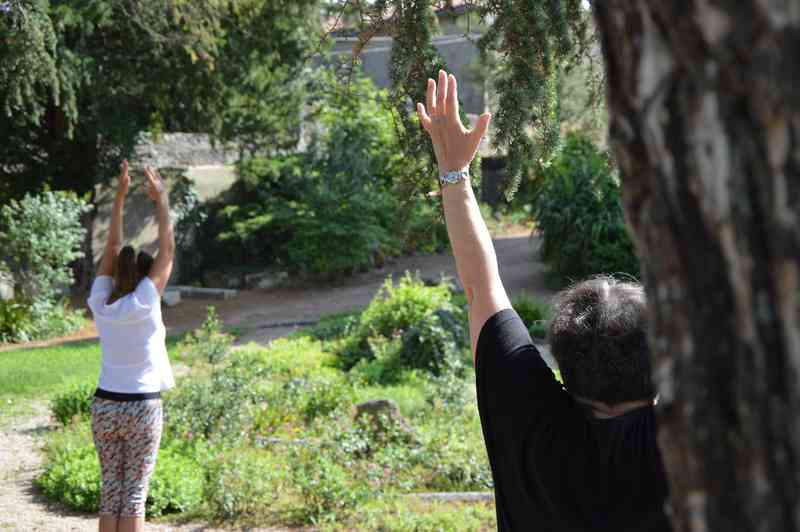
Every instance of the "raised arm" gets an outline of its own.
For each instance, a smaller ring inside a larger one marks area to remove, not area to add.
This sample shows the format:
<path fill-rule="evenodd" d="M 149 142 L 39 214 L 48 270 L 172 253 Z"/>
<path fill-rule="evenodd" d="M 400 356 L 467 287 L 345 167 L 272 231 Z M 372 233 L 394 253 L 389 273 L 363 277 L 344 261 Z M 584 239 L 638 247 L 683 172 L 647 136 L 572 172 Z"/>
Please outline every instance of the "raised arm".
<path fill-rule="evenodd" d="M 467 174 L 461 174 L 466 177 L 454 183 L 443 184 L 442 193 L 446 223 L 459 277 L 464 288 L 469 308 L 470 333 L 473 356 L 475 358 L 478 336 L 487 319 L 499 311 L 511 306 L 499 275 L 497 260 L 490 234 L 482 217 Z M 430 134 L 438 164 L 440 176 L 468 168 L 488 127 L 491 117 L 489 113 L 482 114 L 473 130 L 466 130 L 459 117 L 457 82 L 455 77 L 440 70 L 438 84 L 433 80 L 428 79 L 427 96 L 427 107 L 421 103 L 416 104 L 422 126 Z"/>
<path fill-rule="evenodd" d="M 123 233 L 122 229 L 124 202 L 130 185 L 130 177 L 128 173 L 128 160 L 123 160 L 121 167 L 121 174 L 119 178 L 118 186 L 113 207 L 108 239 L 106 245 L 103 256 L 98 269 L 97 276 L 112 276 L 114 271 L 114 264 L 122 246 L 123 238 Z"/>
<path fill-rule="evenodd" d="M 148 194 L 155 204 L 159 235 L 159 250 L 150 271 L 149 277 L 162 295 L 171 275 L 174 260 L 175 244 L 173 229 L 170 218 L 168 196 L 162 179 L 157 170 L 146 167 L 145 172 L 148 182 Z"/>

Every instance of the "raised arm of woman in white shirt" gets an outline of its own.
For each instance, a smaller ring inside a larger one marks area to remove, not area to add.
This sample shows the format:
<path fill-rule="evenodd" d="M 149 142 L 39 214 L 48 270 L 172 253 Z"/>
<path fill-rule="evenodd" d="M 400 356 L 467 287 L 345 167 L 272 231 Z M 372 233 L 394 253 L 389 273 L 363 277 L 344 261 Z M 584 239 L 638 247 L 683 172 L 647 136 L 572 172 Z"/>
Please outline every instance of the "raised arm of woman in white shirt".
<path fill-rule="evenodd" d="M 162 179 L 157 170 L 146 167 L 145 172 L 148 182 L 148 195 L 155 203 L 159 235 L 159 250 L 150 271 L 149 277 L 162 295 L 172 272 L 175 249 L 175 243 L 173 229 L 170 218 L 168 196 Z"/>
<path fill-rule="evenodd" d="M 117 190 L 113 207 L 108 239 L 106 245 L 103 256 L 98 269 L 97 276 L 113 276 L 115 263 L 122 246 L 123 238 L 122 226 L 124 203 L 130 184 L 130 177 L 128 173 L 128 160 L 123 160 L 121 167 L 121 174 L 119 178 Z"/>

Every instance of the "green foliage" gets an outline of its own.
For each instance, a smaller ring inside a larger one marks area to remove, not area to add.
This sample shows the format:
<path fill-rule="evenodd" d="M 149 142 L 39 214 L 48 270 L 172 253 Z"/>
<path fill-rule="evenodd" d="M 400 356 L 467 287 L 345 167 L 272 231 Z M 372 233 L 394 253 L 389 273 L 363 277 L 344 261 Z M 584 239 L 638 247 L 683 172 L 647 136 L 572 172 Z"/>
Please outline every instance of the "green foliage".
<path fill-rule="evenodd" d="M 463 518 L 441 509 L 415 508 L 408 516 L 401 516 L 399 506 L 391 502 L 394 494 L 436 490 L 488 490 L 492 479 L 481 436 L 480 423 L 474 404 L 474 379 L 467 362 L 463 297 L 453 294 L 448 284 L 428 286 L 408 275 L 396 283 L 389 282 L 365 312 L 329 317 L 312 329 L 272 343 L 266 348 L 250 344 L 209 365 L 202 356 L 187 357 L 195 372 L 165 396 L 165 431 L 148 502 L 148 515 L 189 511 L 238 524 L 279 525 L 315 524 L 327 528 L 370 529 L 374 523 L 460 530 L 481 522 L 474 511 L 466 508 Z M 54 432 L 45 448 L 46 469 L 39 481 L 47 496 L 89 512 L 96 509 L 100 475 L 87 421 L 81 421 Z M 399 383 L 390 385 L 367 384 L 364 372 L 336 370 L 339 349 L 363 337 L 379 351 L 397 349 L 387 363 L 396 364 Z M 418 365 L 426 358 L 418 353 L 403 355 L 402 329 L 410 330 L 426 321 L 436 322 L 450 337 L 442 344 L 418 342 L 424 349 L 444 351 L 437 375 L 404 365 L 407 359 Z M 380 398 L 396 401 L 405 419 L 386 415 L 353 417 L 355 403 Z M 445 323 L 441 310 L 449 311 L 456 323 Z M 453 336 L 458 329 L 461 344 Z"/>
<path fill-rule="evenodd" d="M 493 504 L 475 504 L 465 505 L 450 503 L 424 503 L 412 501 L 398 497 L 368 503 L 361 512 L 360 528 L 364 530 L 378 530 L 386 532 L 487 532 L 497 529 L 495 508 Z"/>
<path fill-rule="evenodd" d="M 407 273 L 396 285 L 388 278 L 379 293 L 361 315 L 358 324 L 339 351 L 339 361 L 346 370 L 360 364 L 359 368 L 370 382 L 390 382 L 398 379 L 403 371 L 418 369 L 437 375 L 444 369 L 448 356 L 466 346 L 463 309 L 453 304 L 450 286 L 446 283 L 431 287 Z"/>
<path fill-rule="evenodd" d="M 100 468 L 95 448 L 91 439 L 89 424 L 85 422 L 55 433 L 49 440 L 45 447 L 47 462 L 44 472 L 37 478 L 37 484 L 47 497 L 62 502 L 72 509 L 85 512 L 97 512 L 100 500 Z M 153 516 L 184 511 L 197 507 L 202 500 L 203 474 L 195 459 L 191 448 L 167 444 L 160 449 L 155 470 L 151 479 L 146 508 L 147 516 Z"/>
<path fill-rule="evenodd" d="M 28 341 L 36 336 L 36 326 L 32 314 L 30 305 L 14 300 L 0 300 L 0 343 L 21 342 Z"/>
<path fill-rule="evenodd" d="M 217 453 L 210 462 L 207 472 L 208 479 L 205 489 L 204 498 L 212 513 L 217 519 L 232 520 L 260 516 L 270 511 L 272 505 L 277 502 L 289 481 L 287 464 L 274 455 L 264 450 L 247 448 L 232 448 Z"/>
<path fill-rule="evenodd" d="M 323 69 L 315 78 L 310 88 L 309 121 L 315 123 L 307 152 L 246 158 L 238 164 L 241 179 L 231 197 L 210 212 L 210 218 L 200 231 L 197 249 L 202 249 L 206 269 L 224 266 L 221 260 L 253 264 L 275 264 L 294 272 L 316 276 L 333 277 L 381 265 L 388 257 L 412 250 L 439 251 L 447 245 L 446 232 L 437 211 L 430 206 L 403 207 L 395 189 L 408 159 L 403 157 L 394 127 L 394 117 L 387 109 L 387 93 L 376 90 L 369 80 L 356 76 L 348 86 Z M 332 246 L 331 241 L 345 244 Z"/>
<path fill-rule="evenodd" d="M 548 156 L 558 145 L 560 122 L 557 90 L 559 77 L 563 68 L 586 42 L 589 13 L 582 9 L 580 0 L 545 1 L 539 0 L 526 0 L 510 3 L 486 2 L 477 6 L 483 17 L 492 17 L 493 22 L 479 42 L 483 57 L 492 68 L 492 80 L 498 95 L 498 102 L 495 123 L 497 135 L 494 141 L 498 147 L 506 147 L 508 151 L 507 173 L 510 179 L 506 193 L 509 197 L 513 195 L 523 174 Z M 527 130 L 531 130 L 535 133 L 532 139 Z"/>
<path fill-rule="evenodd" d="M 578 278 L 601 273 L 625 273 L 636 276 L 639 270 L 634 248 L 626 230 L 620 196 L 618 179 L 612 172 L 607 156 L 599 150 L 587 139 L 578 135 L 570 135 L 558 155 L 549 167 L 545 168 L 541 187 L 534 203 L 534 217 L 542 237 L 542 257 L 556 273 L 565 278 Z"/>
<path fill-rule="evenodd" d="M 50 408 L 53 415 L 61 424 L 65 426 L 75 419 L 80 418 L 86 419 L 90 417 L 91 413 L 91 405 L 96 386 L 92 383 L 86 382 L 81 383 L 75 383 L 63 392 L 55 396 L 50 404 Z"/>
<path fill-rule="evenodd" d="M 84 255 L 81 249 L 85 233 L 81 218 L 90 209 L 85 201 L 70 193 L 47 191 L 35 196 L 27 195 L 20 201 L 13 200 L 0 208 L 0 269 L 11 272 L 15 287 L 15 300 L 0 303 L 0 341 L 25 341 L 64 334 L 74 331 L 84 323 L 80 313 L 71 312 L 64 304 L 58 301 L 59 292 L 72 284 L 72 273 L 68 265 Z"/>
<path fill-rule="evenodd" d="M 207 306 L 207 316 L 201 327 L 189 333 L 178 346 L 179 356 L 187 360 L 203 360 L 211 364 L 216 364 L 222 361 L 230 353 L 233 342 L 233 338 L 228 334 L 222 331 L 222 322 L 213 306 Z"/>
<path fill-rule="evenodd" d="M 204 473 L 196 459 L 194 447 L 169 443 L 162 446 L 159 452 L 154 473 L 150 482 L 146 507 L 147 516 L 159 516 L 164 514 L 186 512 L 199 506 L 203 501 Z"/>
<path fill-rule="evenodd" d="M 20 201 L 13 200 L 0 208 L 0 248 L 14 278 L 19 297 L 32 303 L 49 303 L 56 297 L 59 287 L 71 284 L 72 278 L 68 265 L 84 255 L 80 248 L 86 231 L 81 223 L 81 216 L 90 209 L 85 201 L 70 193 L 47 191 L 35 196 L 27 195 Z"/>
<path fill-rule="evenodd" d="M 548 324 L 552 316 L 552 308 L 548 305 L 523 292 L 514 297 L 512 301 L 512 306 L 528 329 L 532 337 L 537 338 L 545 338 Z"/>
<path fill-rule="evenodd" d="M 323 449 L 299 447 L 292 452 L 291 467 L 292 479 L 302 498 L 302 505 L 297 512 L 301 520 L 316 524 L 333 522 L 344 519 L 360 505 L 370 495 L 364 484 L 356 483 L 347 468 Z"/>
<path fill-rule="evenodd" d="M 208 379 L 191 381 L 176 389 L 165 403 L 165 425 L 172 436 L 190 439 L 199 437 L 212 441 L 221 441 L 237 443 L 247 437 L 254 411 L 254 405 L 257 395 L 251 384 L 257 373 L 257 368 L 251 373 L 243 357 L 232 357 L 230 365 L 214 369 Z"/>
<path fill-rule="evenodd" d="M 244 149 L 283 149 L 297 142 L 302 101 L 303 73 L 308 59 L 318 47 L 317 0 L 225 0 L 127 3 L 110 0 L 67 2 L 51 0 L 10 0 L 10 10 L 0 13 L 0 103 L 5 119 L 0 121 L 0 200 L 17 197 L 48 185 L 88 193 L 115 173 L 121 159 L 129 155 L 142 132 L 179 131 L 207 132 L 223 140 L 240 139 Z"/>

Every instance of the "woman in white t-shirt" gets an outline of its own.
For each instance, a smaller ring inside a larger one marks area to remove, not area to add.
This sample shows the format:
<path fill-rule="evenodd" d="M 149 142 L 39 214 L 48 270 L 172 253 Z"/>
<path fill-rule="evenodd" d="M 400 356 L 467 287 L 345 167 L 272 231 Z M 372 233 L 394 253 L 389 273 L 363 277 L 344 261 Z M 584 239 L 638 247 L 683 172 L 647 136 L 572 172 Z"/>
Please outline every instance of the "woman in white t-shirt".
<path fill-rule="evenodd" d="M 128 162 L 124 161 L 114 204 L 108 241 L 88 301 L 99 333 L 102 352 L 102 362 L 98 385 L 92 405 L 92 433 L 101 465 L 102 479 L 99 526 L 100 532 L 112 531 L 125 532 L 143 530 L 145 505 L 150 477 L 154 469 L 161 436 L 162 416 L 161 391 L 175 386 L 165 344 L 166 331 L 162 320 L 160 299 L 172 271 L 175 244 L 167 196 L 163 182 L 158 172 L 146 167 L 148 194 L 155 204 L 159 230 L 159 250 L 155 259 L 142 252 L 138 257 L 131 246 L 122 247 L 122 222 L 124 201 L 129 187 Z"/>

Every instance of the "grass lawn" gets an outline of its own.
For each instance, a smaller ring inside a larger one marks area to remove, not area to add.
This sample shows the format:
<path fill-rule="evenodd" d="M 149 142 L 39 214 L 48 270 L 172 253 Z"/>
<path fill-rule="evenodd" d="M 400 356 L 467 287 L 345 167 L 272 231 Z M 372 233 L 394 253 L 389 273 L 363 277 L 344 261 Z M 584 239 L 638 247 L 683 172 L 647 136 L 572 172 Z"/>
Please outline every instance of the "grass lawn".
<path fill-rule="evenodd" d="M 0 353 L 0 425 L 5 424 L 9 419 L 34 413 L 30 403 L 39 401 L 46 402 L 67 389 L 72 384 L 80 382 L 95 382 L 99 374 L 101 354 L 99 341 L 95 339 L 70 342 L 50 347 L 22 348 Z M 173 347 L 180 338 L 168 338 L 167 343 L 169 348 Z"/>

